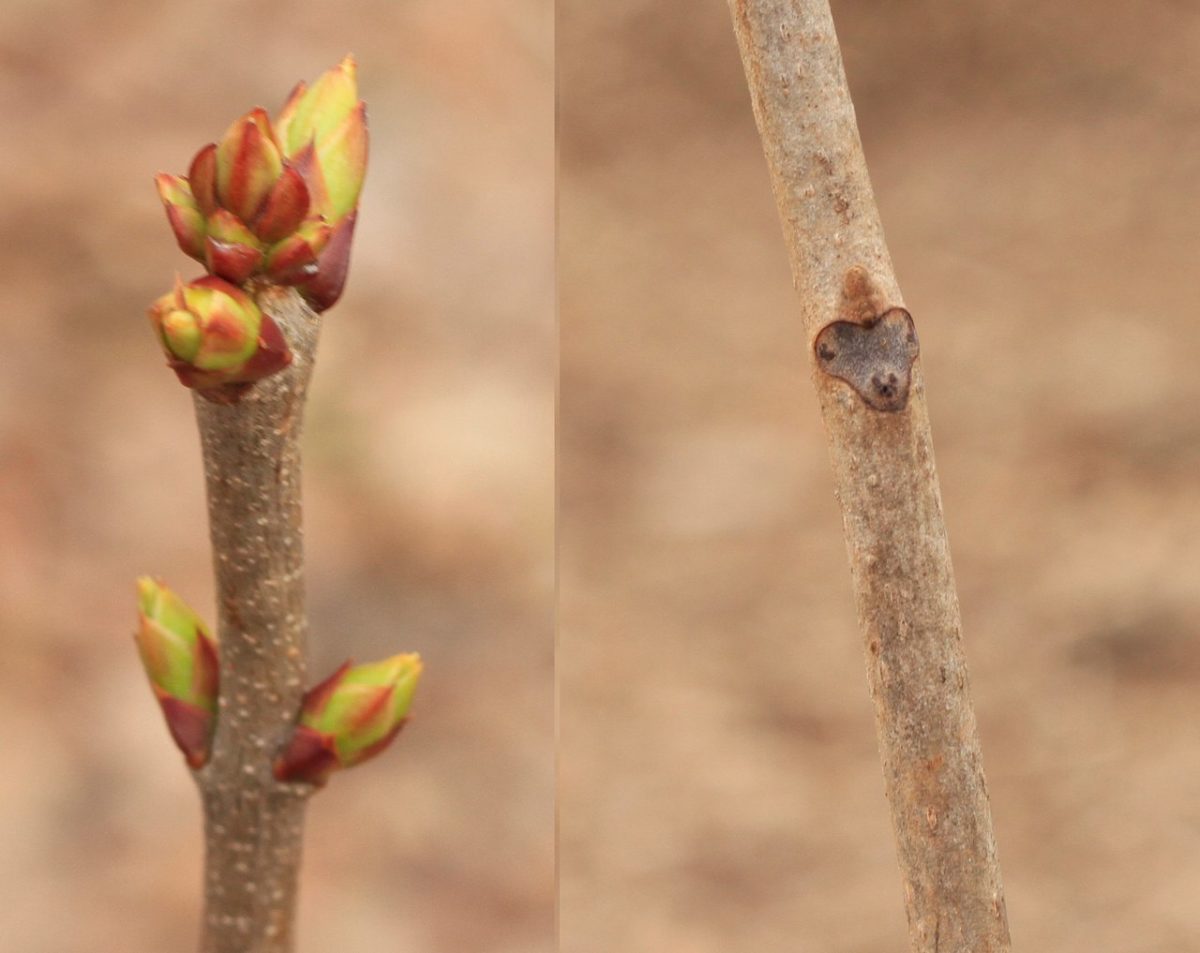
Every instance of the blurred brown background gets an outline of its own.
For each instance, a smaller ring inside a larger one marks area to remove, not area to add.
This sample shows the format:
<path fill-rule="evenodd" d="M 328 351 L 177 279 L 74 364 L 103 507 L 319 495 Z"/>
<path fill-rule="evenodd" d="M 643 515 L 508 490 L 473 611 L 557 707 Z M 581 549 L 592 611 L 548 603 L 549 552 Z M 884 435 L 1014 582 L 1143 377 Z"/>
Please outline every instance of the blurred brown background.
<path fill-rule="evenodd" d="M 726 5 L 720 0 L 559 0 L 560 226 L 560 910 L 563 953 L 877 953 L 907 949 L 904 917 L 842 542 L 800 320 Z M 1200 386 L 1196 275 L 1200 244 L 1200 10 L 1180 2 L 834 2 L 872 177 L 906 300 L 918 323 L 1015 948 L 1064 952 L 1179 953 L 1200 949 Z"/>
<path fill-rule="evenodd" d="M 314 676 L 351 656 L 364 661 L 402 650 L 420 650 L 427 664 L 411 727 L 385 758 L 335 779 L 311 807 L 299 925 L 301 952 L 546 953 L 553 945 L 553 10 L 544 0 L 366 0 L 362 2 L 11 0 L 0 6 L 0 87 L 6 131 L 0 142 L 4 298 L 0 335 L 0 950 L 27 953 L 160 953 L 193 949 L 198 932 L 201 850 L 198 799 L 154 705 L 132 645 L 135 575 L 159 574 L 211 619 L 212 594 L 201 473 L 190 399 L 164 366 L 144 314 L 149 301 L 200 268 L 177 251 L 151 181 L 155 171 L 184 172 L 193 153 L 254 104 L 276 109 L 292 86 L 355 52 L 370 114 L 372 151 L 347 295 L 329 314 L 308 414 L 306 486 Z"/>

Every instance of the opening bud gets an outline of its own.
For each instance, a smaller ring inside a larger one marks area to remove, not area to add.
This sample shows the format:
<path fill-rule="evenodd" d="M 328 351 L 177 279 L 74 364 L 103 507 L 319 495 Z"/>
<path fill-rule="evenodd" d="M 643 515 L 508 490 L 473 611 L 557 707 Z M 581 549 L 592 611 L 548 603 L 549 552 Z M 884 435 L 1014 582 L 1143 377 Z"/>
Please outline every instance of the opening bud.
<path fill-rule="evenodd" d="M 324 223 L 310 200 L 308 185 L 296 164 L 284 160 L 267 113 L 259 107 L 232 123 L 219 143 L 206 144 L 194 157 L 186 177 L 159 174 L 155 182 L 181 250 L 206 266 L 209 273 L 237 285 L 266 270 L 266 259 L 279 244 L 289 240 L 308 220 Z M 272 274 L 277 283 L 289 283 Z"/>
<path fill-rule="evenodd" d="M 351 241 L 367 165 L 368 137 L 365 103 L 358 98 L 356 62 L 348 55 L 339 65 L 325 72 L 310 88 L 302 82 L 296 86 L 275 122 L 276 136 L 286 158 L 298 168 L 306 181 L 315 211 L 323 217 L 331 229 L 331 238 L 319 257 L 315 273 L 296 284 L 319 312 L 336 303 L 342 292 L 348 270 Z"/>
<path fill-rule="evenodd" d="M 210 274 L 239 286 L 260 273 L 276 284 L 297 285 L 314 308 L 322 312 L 340 297 L 348 270 L 350 246 L 366 167 L 368 144 L 365 105 L 358 97 L 355 60 L 349 55 L 339 65 L 325 72 L 311 87 L 298 83 L 274 124 L 262 108 L 255 108 L 231 124 L 219 142 L 207 144 L 195 156 L 185 177 L 159 173 L 155 181 L 180 249 L 204 265 Z"/>

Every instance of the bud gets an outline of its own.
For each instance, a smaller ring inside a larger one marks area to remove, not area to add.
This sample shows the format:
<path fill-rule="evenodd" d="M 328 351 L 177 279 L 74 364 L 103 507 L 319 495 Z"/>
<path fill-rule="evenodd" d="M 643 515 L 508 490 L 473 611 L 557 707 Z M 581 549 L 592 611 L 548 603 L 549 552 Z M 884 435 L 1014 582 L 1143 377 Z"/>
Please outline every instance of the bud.
<path fill-rule="evenodd" d="M 340 297 L 348 268 L 349 251 L 366 164 L 367 138 L 364 103 L 358 100 L 355 62 L 349 55 L 339 66 L 326 72 L 311 88 L 298 84 L 274 126 L 263 109 L 255 108 L 232 124 L 219 142 L 207 145 L 195 155 L 186 177 L 159 174 L 156 184 L 181 251 L 204 264 L 210 273 L 239 286 L 259 274 L 276 283 L 297 285 L 317 310 L 325 310 Z"/>
<path fill-rule="evenodd" d="M 296 282 L 271 268 L 271 254 L 305 225 L 310 245 L 303 275 L 293 271 L 290 277 L 306 277 L 316 271 L 316 259 L 329 233 L 318 211 L 313 207 L 305 180 L 295 163 L 285 162 L 265 110 L 255 109 L 232 124 L 219 143 L 207 144 L 195 155 L 186 178 L 163 174 L 155 177 L 159 192 L 181 250 L 204 264 L 210 273 L 239 286 L 259 273 L 282 285 Z"/>
<path fill-rule="evenodd" d="M 404 725 L 422 668 L 420 657 L 415 654 L 401 654 L 376 663 L 354 666 L 348 661 L 328 679 L 309 691 L 303 700 L 297 725 L 288 744 L 274 764 L 275 777 L 281 781 L 301 781 L 321 786 L 333 771 L 359 764 L 384 750 Z"/>
<path fill-rule="evenodd" d="M 215 161 L 211 166 L 215 172 L 215 193 L 218 204 L 231 212 L 244 222 L 249 223 L 255 219 L 271 191 L 282 176 L 283 168 L 282 158 L 273 136 L 269 119 L 264 110 L 256 108 L 233 123 L 217 145 Z"/>
<path fill-rule="evenodd" d="M 253 299 L 240 289 L 216 277 L 207 276 L 184 284 L 177 278 L 175 290 L 159 298 L 150 309 L 149 315 L 172 368 L 184 385 L 198 390 L 217 402 L 234 402 L 254 382 L 277 372 L 290 364 L 291 355 L 280 329 L 268 315 L 263 314 Z"/>
<path fill-rule="evenodd" d="M 215 723 L 219 677 L 217 643 L 197 614 L 164 585 L 146 576 L 137 580 L 139 607 L 139 627 L 135 638 L 142 661 L 173 738 L 192 768 L 200 768 L 208 760 Z"/>
<path fill-rule="evenodd" d="M 287 161 L 293 162 L 303 175 L 315 209 L 330 227 L 328 243 L 319 254 L 315 273 L 296 283 L 318 312 L 334 304 L 342 293 L 348 270 L 350 249 L 367 162 L 368 138 L 365 103 L 358 99 L 356 64 L 352 56 L 347 56 L 338 66 L 325 72 L 310 88 L 302 82 L 295 87 L 275 123 L 276 136 Z"/>
<path fill-rule="evenodd" d="M 161 173 L 154 178 L 158 191 L 167 213 L 169 222 L 183 253 L 203 261 L 205 249 L 205 220 L 197 204 L 188 178 Z"/>

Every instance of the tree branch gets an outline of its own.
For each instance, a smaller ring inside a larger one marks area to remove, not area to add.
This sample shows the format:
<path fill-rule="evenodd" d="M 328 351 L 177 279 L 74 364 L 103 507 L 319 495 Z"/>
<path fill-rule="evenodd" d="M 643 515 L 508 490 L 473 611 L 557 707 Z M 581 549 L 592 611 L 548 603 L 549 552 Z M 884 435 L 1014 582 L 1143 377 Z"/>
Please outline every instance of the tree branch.
<path fill-rule="evenodd" d="M 217 404 L 196 393 L 195 404 L 203 451 L 219 616 L 220 695 L 216 730 L 210 762 L 196 773 L 205 811 L 205 904 L 201 953 L 290 953 L 305 806 L 311 785 L 276 782 L 272 774 L 272 759 L 292 731 L 305 689 L 306 614 L 304 604 L 300 441 L 304 404 L 318 338 L 319 319 L 294 290 L 265 285 L 256 295 L 259 307 L 279 324 L 294 358 L 288 369 L 256 383 L 236 404 Z"/>
<path fill-rule="evenodd" d="M 728 0 L 813 355 L 812 375 L 828 435 L 874 703 L 880 750 L 904 887 L 912 949 L 918 953 L 1002 953 L 1011 948 L 975 718 L 970 701 L 960 617 L 935 466 L 915 327 L 902 303 L 872 192 L 827 0 Z"/>

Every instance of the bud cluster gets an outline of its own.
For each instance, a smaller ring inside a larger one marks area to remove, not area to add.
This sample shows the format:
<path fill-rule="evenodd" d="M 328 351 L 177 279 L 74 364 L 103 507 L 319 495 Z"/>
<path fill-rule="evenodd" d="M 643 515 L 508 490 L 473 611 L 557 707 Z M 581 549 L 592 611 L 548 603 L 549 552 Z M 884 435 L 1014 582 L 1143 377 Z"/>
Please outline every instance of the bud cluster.
<path fill-rule="evenodd" d="M 160 173 L 154 181 L 181 251 L 205 265 L 209 278 L 187 283 L 183 288 L 220 289 L 225 296 L 255 280 L 297 287 L 314 309 L 321 312 L 336 302 L 342 293 L 348 270 L 350 248 L 366 166 L 368 145 L 365 105 L 358 97 L 355 61 L 348 57 L 309 86 L 297 84 L 274 123 L 263 108 L 255 108 L 234 122 L 220 140 L 198 150 L 185 176 Z M 183 346 L 175 347 L 164 331 L 161 298 L 150 313 L 171 365 L 185 385 L 224 399 L 237 399 L 228 384 L 248 385 L 283 368 L 289 361 L 282 335 L 259 337 L 260 317 L 243 306 L 230 308 L 220 299 L 221 315 L 204 310 L 216 298 L 201 294 L 198 304 L 168 312 L 193 314 L 194 321 L 175 320 L 169 329 Z M 222 363 L 219 375 L 202 362 L 218 352 L 226 356 L 236 350 L 240 356 L 238 364 Z M 260 341 L 268 348 L 282 349 L 284 360 L 275 351 L 255 360 Z M 245 322 L 236 329 L 228 318 L 231 314 Z"/>

